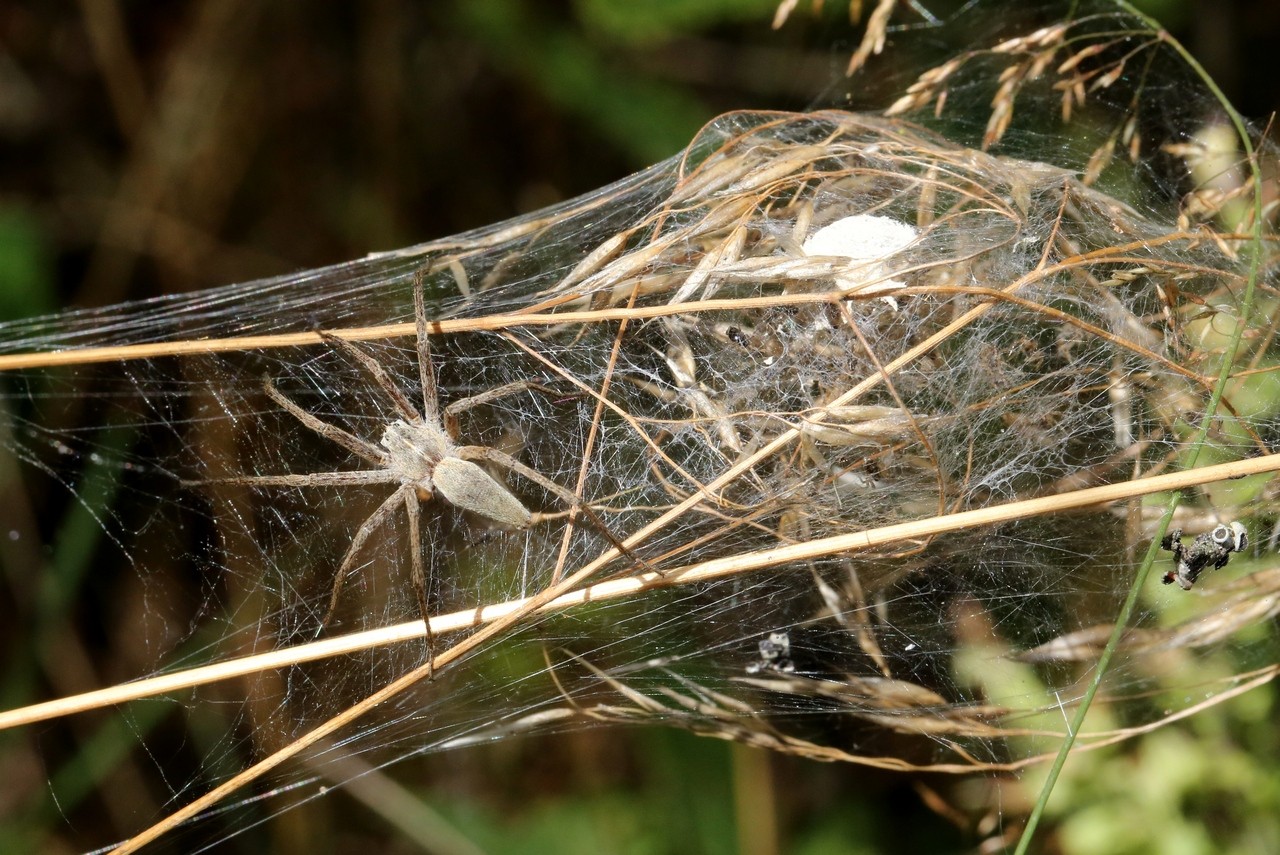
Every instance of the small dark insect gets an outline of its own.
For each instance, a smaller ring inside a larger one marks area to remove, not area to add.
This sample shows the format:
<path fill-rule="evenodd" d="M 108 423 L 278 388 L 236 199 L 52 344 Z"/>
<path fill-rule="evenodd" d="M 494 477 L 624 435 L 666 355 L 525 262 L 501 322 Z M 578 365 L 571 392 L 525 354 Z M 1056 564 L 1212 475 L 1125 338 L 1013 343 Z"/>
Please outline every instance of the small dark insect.
<path fill-rule="evenodd" d="M 1204 570 L 1210 567 L 1217 569 L 1224 567 L 1229 561 L 1232 554 L 1243 551 L 1248 545 L 1248 537 L 1244 525 L 1237 521 L 1229 524 L 1219 524 L 1211 531 L 1197 536 L 1188 547 L 1181 543 L 1182 529 L 1175 529 L 1166 534 L 1161 543 L 1161 547 L 1172 552 L 1176 564 L 1175 569 L 1168 571 L 1163 578 L 1163 583 L 1167 585 L 1176 580 L 1183 590 L 1189 590 Z"/>
<path fill-rule="evenodd" d="M 759 659 L 749 664 L 746 669 L 747 673 L 754 674 L 769 671 L 784 673 L 793 673 L 796 669 L 790 657 L 790 641 L 788 632 L 771 632 L 767 638 L 758 641 Z"/>
<path fill-rule="evenodd" d="M 734 343 L 742 347 L 748 346 L 749 342 L 749 338 L 738 326 L 730 326 L 725 329 L 725 334 L 728 339 Z"/>

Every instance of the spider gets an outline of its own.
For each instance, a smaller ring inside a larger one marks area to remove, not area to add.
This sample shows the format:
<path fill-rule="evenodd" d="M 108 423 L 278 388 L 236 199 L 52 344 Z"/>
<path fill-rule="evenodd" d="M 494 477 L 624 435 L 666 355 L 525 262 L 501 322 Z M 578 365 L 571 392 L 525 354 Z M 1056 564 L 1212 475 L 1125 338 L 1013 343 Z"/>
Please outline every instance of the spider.
<path fill-rule="evenodd" d="M 1189 590 L 1206 568 L 1220 569 L 1228 563 L 1232 554 L 1242 551 L 1248 547 L 1248 536 L 1244 525 L 1237 521 L 1228 525 L 1219 524 L 1211 531 L 1198 535 L 1189 547 L 1181 544 L 1182 528 L 1175 529 L 1166 534 L 1161 543 L 1161 548 L 1173 552 L 1176 568 L 1165 573 L 1162 584 L 1171 584 L 1175 579 L 1183 590 Z"/>
<path fill-rule="evenodd" d="M 279 390 L 268 374 L 263 376 L 263 390 L 275 404 L 314 432 L 334 442 L 372 466 L 366 469 L 279 475 L 239 476 L 184 483 L 191 485 L 216 483 L 266 487 L 301 487 L 393 484 L 397 487 L 358 527 L 336 572 L 328 607 L 319 629 L 328 625 L 339 604 L 342 583 L 368 539 L 401 507 L 408 521 L 412 581 L 426 632 L 428 652 L 433 648 L 420 537 L 421 504 L 437 495 L 451 505 L 491 521 L 508 530 L 524 530 L 548 516 L 529 511 L 514 494 L 476 462 L 486 462 L 523 476 L 568 503 L 573 510 L 581 509 L 615 546 L 626 552 L 590 508 L 580 503 L 575 494 L 504 452 L 491 447 L 457 444 L 460 412 L 516 392 L 532 389 L 554 394 L 552 390 L 530 381 L 518 381 L 456 401 L 441 411 L 428 336 L 421 275 L 413 288 L 422 407 L 415 406 L 374 358 L 348 340 L 321 332 L 323 340 L 349 355 L 390 399 L 400 417 L 386 425 L 377 445 L 311 414 Z"/>

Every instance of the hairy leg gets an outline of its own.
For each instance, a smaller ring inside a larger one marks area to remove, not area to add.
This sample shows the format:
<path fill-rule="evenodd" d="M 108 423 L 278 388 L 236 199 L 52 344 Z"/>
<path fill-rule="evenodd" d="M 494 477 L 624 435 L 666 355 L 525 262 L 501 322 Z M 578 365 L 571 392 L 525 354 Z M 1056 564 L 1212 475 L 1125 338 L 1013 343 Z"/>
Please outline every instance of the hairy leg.
<path fill-rule="evenodd" d="M 341 591 L 342 584 L 346 575 L 354 563 L 359 552 L 369 538 L 385 521 L 408 496 L 416 501 L 415 488 L 411 485 L 404 485 L 391 494 L 364 522 L 355 533 L 336 573 L 328 608 L 319 628 L 323 631 L 335 614 Z"/>
<path fill-rule="evenodd" d="M 385 452 L 368 442 L 336 426 L 323 421 L 302 408 L 277 389 L 269 376 L 263 375 L 264 391 L 274 402 L 308 428 L 341 446 L 369 462 L 379 466 L 385 465 L 386 457 Z"/>

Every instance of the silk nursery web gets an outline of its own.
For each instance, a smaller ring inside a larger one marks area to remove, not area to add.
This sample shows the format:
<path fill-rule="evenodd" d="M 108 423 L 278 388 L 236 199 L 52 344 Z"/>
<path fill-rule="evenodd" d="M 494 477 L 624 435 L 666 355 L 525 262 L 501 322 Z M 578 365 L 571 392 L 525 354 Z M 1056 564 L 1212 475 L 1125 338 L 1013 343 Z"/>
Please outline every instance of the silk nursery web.
<path fill-rule="evenodd" d="M 68 518 L 80 514 L 147 593 L 142 626 L 156 679 L 266 654 L 233 682 L 199 682 L 123 710 L 177 811 L 190 804 L 201 819 L 164 838 L 188 851 L 213 846 L 344 779 L 352 755 L 376 766 L 518 734 L 606 723 L 668 725 L 807 757 L 907 770 L 1014 771 L 1055 753 L 1150 544 L 1161 539 L 1169 490 L 1189 487 L 1159 554 L 1096 702 L 1114 723 L 1081 735 L 1080 751 L 1150 728 L 1272 676 L 1276 579 L 1270 456 L 1277 429 L 1272 244 L 1251 237 L 1255 183 L 1220 110 L 1165 39 L 1111 6 L 1034 27 L 977 3 L 950 21 L 1003 27 L 962 53 L 927 41 L 886 114 L 734 112 L 711 121 L 678 155 L 595 193 L 508 223 L 334 267 L 204 292 L 3 326 L 5 449 L 40 490 L 63 487 Z M 216 720 L 213 737 L 172 755 L 150 748 L 158 714 Z M 1213 679 L 1168 667 L 1170 649 L 1232 663 Z M 293 753 L 247 790 L 234 777 L 284 746 Z M 882 3 L 881 28 L 917 13 Z M 195 581 L 185 605 L 171 588 L 175 572 Z M 1222 468 L 1179 482 L 1194 459 Z M 229 781 L 224 798 L 196 800 Z"/>

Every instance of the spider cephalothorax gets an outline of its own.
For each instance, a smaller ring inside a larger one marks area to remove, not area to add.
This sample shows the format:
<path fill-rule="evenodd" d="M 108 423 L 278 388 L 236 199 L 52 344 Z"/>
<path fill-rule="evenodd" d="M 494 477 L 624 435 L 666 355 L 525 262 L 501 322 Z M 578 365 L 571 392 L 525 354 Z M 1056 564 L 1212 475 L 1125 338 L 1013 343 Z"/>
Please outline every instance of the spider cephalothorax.
<path fill-rule="evenodd" d="M 1182 528 L 1174 529 L 1165 536 L 1161 543 L 1162 549 L 1172 551 L 1176 566 L 1164 575 L 1163 584 L 1170 584 L 1176 579 L 1182 590 L 1189 590 L 1195 583 L 1201 573 L 1208 568 L 1219 569 L 1228 563 L 1232 554 L 1243 551 L 1248 545 L 1248 536 L 1244 525 L 1237 521 L 1229 524 L 1220 524 L 1210 531 L 1197 536 L 1188 547 L 1181 544 Z"/>

